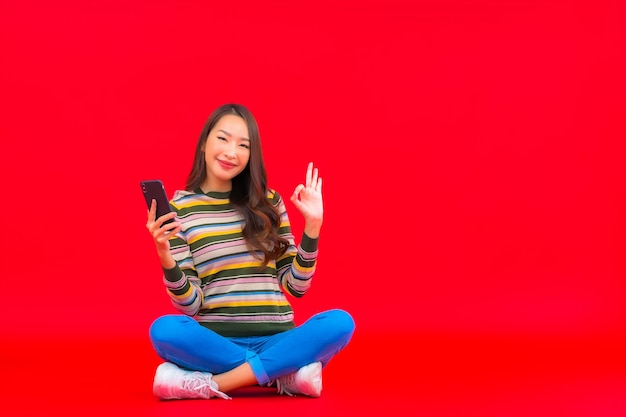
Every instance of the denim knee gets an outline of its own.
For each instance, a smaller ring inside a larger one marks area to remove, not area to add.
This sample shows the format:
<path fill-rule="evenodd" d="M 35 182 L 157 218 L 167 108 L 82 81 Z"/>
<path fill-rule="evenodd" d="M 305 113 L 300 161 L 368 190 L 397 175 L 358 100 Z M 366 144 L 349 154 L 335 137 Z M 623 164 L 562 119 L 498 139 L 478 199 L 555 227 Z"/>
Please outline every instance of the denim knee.
<path fill-rule="evenodd" d="M 355 322 L 352 316 L 346 311 L 339 309 L 335 309 L 326 312 L 328 318 L 332 323 L 332 327 L 335 332 L 337 337 L 342 338 L 349 340 L 354 332 L 355 328 Z"/>
<path fill-rule="evenodd" d="M 171 340 L 180 338 L 180 326 L 183 325 L 190 320 L 196 322 L 193 318 L 187 316 L 175 315 L 165 315 L 154 320 L 149 329 L 149 337 L 153 343 L 166 342 Z"/>

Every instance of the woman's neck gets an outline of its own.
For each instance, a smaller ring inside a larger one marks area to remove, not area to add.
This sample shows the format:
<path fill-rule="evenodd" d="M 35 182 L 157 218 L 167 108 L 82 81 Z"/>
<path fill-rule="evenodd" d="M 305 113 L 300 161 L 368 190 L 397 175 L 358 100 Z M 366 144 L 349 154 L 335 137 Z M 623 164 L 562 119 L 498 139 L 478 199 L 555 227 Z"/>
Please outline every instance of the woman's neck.
<path fill-rule="evenodd" d="M 213 191 L 214 192 L 230 192 L 232 189 L 232 181 L 212 181 L 207 178 L 200 187 L 203 192 L 206 193 Z"/>

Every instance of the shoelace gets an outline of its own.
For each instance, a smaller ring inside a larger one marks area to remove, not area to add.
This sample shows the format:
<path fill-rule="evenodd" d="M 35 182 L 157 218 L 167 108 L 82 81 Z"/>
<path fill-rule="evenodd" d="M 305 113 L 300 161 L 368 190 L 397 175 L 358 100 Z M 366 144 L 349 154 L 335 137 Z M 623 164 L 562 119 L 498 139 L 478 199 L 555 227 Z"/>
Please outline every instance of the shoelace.
<path fill-rule="evenodd" d="M 278 390 L 278 394 L 285 394 L 290 396 L 294 396 L 294 394 L 288 390 L 291 387 L 289 386 L 295 384 L 295 373 L 293 373 L 284 376 L 276 380 L 276 385 Z"/>
<path fill-rule="evenodd" d="M 208 390 L 217 396 L 224 399 L 232 399 L 228 395 L 214 388 L 211 383 L 212 382 L 211 377 L 201 372 L 194 372 L 191 374 L 186 376 L 183 380 L 182 389 L 190 391 L 199 391 L 204 388 L 208 388 Z"/>

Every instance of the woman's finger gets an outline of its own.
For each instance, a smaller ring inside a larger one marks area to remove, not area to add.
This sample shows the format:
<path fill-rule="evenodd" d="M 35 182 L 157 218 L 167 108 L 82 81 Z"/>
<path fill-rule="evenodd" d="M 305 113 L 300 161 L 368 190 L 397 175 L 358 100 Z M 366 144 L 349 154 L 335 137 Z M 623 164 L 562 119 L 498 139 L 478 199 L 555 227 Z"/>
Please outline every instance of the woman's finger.
<path fill-rule="evenodd" d="M 311 183 L 311 187 L 315 189 L 317 189 L 318 175 L 318 170 L 319 169 L 315 168 L 313 170 L 313 177 Z"/>
<path fill-rule="evenodd" d="M 167 221 L 175 218 L 176 214 L 175 212 L 170 212 L 160 217 L 156 220 L 151 222 L 149 220 L 146 226 L 152 235 L 154 239 L 157 239 L 157 236 L 164 231 L 168 231 L 175 227 L 179 227 L 181 224 L 175 221 L 170 223 L 164 224 Z"/>
<path fill-rule="evenodd" d="M 297 199 L 302 190 L 306 187 L 305 186 L 301 184 L 299 184 L 294 191 L 294 192 L 292 197 Z"/>
<path fill-rule="evenodd" d="M 175 237 L 177 233 L 178 233 L 182 230 L 181 226 L 174 223 L 169 224 L 165 226 L 173 226 L 170 228 L 165 228 L 165 227 L 160 229 L 158 236 L 156 239 L 159 243 L 162 243 Z"/>
<path fill-rule="evenodd" d="M 311 185 L 313 168 L 313 164 L 311 161 L 308 165 L 306 175 L 306 183 L 305 181 L 306 187 L 310 187 Z"/>
<path fill-rule="evenodd" d="M 155 199 L 152 199 L 150 207 L 148 211 L 148 222 L 153 222 L 155 221 L 156 213 L 156 206 L 157 204 Z"/>
<path fill-rule="evenodd" d="M 172 238 L 179 232 L 183 229 L 179 222 L 172 222 L 166 224 L 161 227 L 155 227 L 152 233 L 153 234 L 153 238 L 157 243 L 162 243 Z"/>
<path fill-rule="evenodd" d="M 158 227 L 162 227 L 165 222 L 169 220 L 174 219 L 176 216 L 176 212 L 170 212 L 160 217 L 156 220 L 156 223 L 160 226 Z"/>

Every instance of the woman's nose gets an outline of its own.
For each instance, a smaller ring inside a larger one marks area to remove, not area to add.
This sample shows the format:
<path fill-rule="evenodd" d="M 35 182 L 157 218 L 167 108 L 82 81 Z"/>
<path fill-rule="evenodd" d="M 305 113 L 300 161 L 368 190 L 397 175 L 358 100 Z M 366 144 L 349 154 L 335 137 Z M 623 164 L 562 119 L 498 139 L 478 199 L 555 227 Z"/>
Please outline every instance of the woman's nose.
<path fill-rule="evenodd" d="M 224 153 L 227 157 L 232 158 L 234 158 L 236 155 L 236 144 L 232 143 L 229 143 L 226 147 L 224 151 Z"/>

